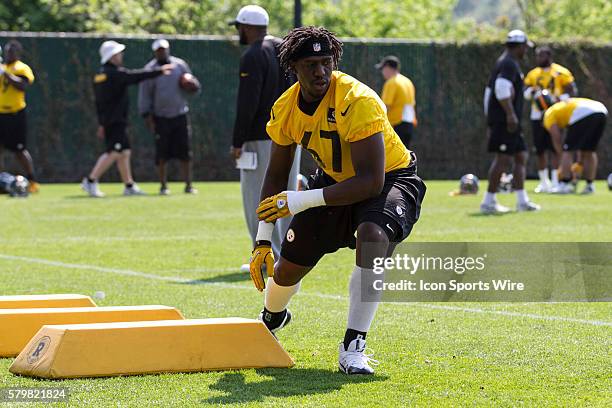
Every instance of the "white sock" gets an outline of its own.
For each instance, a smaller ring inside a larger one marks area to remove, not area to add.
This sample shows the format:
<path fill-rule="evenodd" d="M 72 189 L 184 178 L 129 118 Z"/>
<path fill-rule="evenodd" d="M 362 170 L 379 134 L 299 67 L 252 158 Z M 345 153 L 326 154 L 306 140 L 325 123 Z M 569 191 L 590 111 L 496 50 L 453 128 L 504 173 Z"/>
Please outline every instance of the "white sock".
<path fill-rule="evenodd" d="M 519 204 L 523 204 L 528 202 L 529 200 L 528 196 L 525 189 L 520 189 L 522 190 L 516 190 L 517 199 Z"/>
<path fill-rule="evenodd" d="M 362 301 L 362 289 L 361 285 L 362 279 L 362 274 L 372 274 L 365 278 L 369 281 L 373 281 L 369 277 L 374 275 L 373 270 L 355 266 L 350 279 L 349 288 L 349 307 L 347 328 L 363 332 L 368 332 L 374 318 L 378 306 L 380 301 L 366 302 Z M 377 292 L 378 300 L 382 296 L 382 292 Z M 375 275 L 378 277 L 381 275 Z M 368 296 L 370 299 L 372 296 Z"/>
<path fill-rule="evenodd" d="M 558 173 L 557 169 L 552 169 L 551 172 L 551 180 L 554 185 L 558 184 L 559 182 Z"/>
<path fill-rule="evenodd" d="M 277 313 L 286 309 L 292 296 L 299 291 L 301 282 L 299 282 L 295 285 L 291 286 L 280 286 L 274 281 L 273 277 L 269 277 L 267 281 L 265 292 L 265 300 L 264 305 L 267 310 L 273 313 Z"/>
<path fill-rule="evenodd" d="M 550 181 L 548 175 L 548 169 L 541 169 L 543 170 L 538 170 L 538 172 L 539 178 L 541 183 L 546 184 Z"/>
<path fill-rule="evenodd" d="M 485 192 L 485 197 L 484 195 L 483 203 L 489 205 L 495 204 L 497 202 L 496 197 L 496 193 Z"/>

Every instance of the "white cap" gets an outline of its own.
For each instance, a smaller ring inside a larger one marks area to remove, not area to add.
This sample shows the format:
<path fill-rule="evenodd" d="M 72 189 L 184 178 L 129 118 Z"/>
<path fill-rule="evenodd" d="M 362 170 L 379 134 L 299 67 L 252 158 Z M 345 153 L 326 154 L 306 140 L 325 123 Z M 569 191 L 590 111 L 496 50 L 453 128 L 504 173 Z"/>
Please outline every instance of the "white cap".
<path fill-rule="evenodd" d="M 528 40 L 527 35 L 521 30 L 516 29 L 511 31 L 507 34 L 506 44 L 526 44 L 530 47 L 533 47 L 534 43 L 533 42 Z"/>
<path fill-rule="evenodd" d="M 242 24 L 250 25 L 255 26 L 268 26 L 269 22 L 269 16 L 265 9 L 259 6 L 255 5 L 248 5 L 241 8 L 235 20 L 229 22 L 229 25 Z"/>
<path fill-rule="evenodd" d="M 152 50 L 155 51 L 158 49 L 162 48 L 165 49 L 169 49 L 170 47 L 169 42 L 165 39 L 156 39 L 152 44 Z"/>
<path fill-rule="evenodd" d="M 109 60 L 115 55 L 125 50 L 126 46 L 115 41 L 109 40 L 111 41 L 104 41 L 100 47 L 99 52 L 101 59 L 101 63 L 104 64 Z"/>

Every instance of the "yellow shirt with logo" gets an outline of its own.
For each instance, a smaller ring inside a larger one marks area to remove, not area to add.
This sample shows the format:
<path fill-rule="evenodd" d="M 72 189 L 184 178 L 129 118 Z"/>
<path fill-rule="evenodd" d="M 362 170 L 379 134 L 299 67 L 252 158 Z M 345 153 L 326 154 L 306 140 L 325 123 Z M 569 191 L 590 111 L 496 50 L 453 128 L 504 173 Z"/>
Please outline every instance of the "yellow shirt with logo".
<path fill-rule="evenodd" d="M 545 111 L 543 122 L 543 126 L 549 131 L 553 125 L 557 125 L 561 130 L 571 125 L 587 116 L 597 113 L 603 113 L 607 115 L 607 110 L 603 104 L 597 101 L 585 98 L 572 98 L 555 104 Z"/>
<path fill-rule="evenodd" d="M 558 98 L 565 93 L 565 89 L 568 85 L 572 84 L 575 80 L 571 72 L 566 68 L 553 62 L 550 67 L 543 68 L 541 67 L 537 67 L 528 72 L 524 79 L 524 83 L 526 86 L 535 88 L 541 90 L 549 90 L 551 94 Z M 531 119 L 538 120 L 542 118 L 542 113 L 538 108 L 534 100 L 532 100 L 531 109 Z"/>
<path fill-rule="evenodd" d="M 303 113 L 298 106 L 300 89 L 299 82 L 290 87 L 275 103 L 271 111 L 271 118 L 267 125 L 267 132 L 272 140 L 279 145 L 299 144 L 310 153 L 324 172 L 338 182 L 348 179 L 355 175 L 351 156 L 350 143 L 362 140 L 379 132 L 383 133 L 385 148 L 385 172 L 408 167 L 411 156 L 389 123 L 383 103 L 374 91 L 351 76 L 335 70 L 332 74 L 328 91 L 312 116 Z"/>
<path fill-rule="evenodd" d="M 392 126 L 396 126 L 402 122 L 406 122 L 416 124 L 416 117 L 414 112 L 415 102 L 415 88 L 411 80 L 403 75 L 399 73 L 388 79 L 384 84 L 381 97 L 388 109 L 387 115 Z"/>
<path fill-rule="evenodd" d="M 7 76 L 3 74 L 0 77 L 0 113 L 13 113 L 21 111 L 26 107 L 25 92 L 18 89 L 9 83 Z M 30 67 L 19 60 L 9 64 L 2 66 L 5 71 L 17 76 L 25 77 L 31 85 L 34 81 L 34 75 Z"/>

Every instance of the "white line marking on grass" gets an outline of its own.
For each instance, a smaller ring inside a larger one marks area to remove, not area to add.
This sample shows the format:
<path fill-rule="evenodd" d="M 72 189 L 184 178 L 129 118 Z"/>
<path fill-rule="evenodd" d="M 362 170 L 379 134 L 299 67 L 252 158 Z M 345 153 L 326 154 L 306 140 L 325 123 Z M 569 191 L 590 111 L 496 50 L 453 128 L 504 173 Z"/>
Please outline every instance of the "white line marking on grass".
<path fill-rule="evenodd" d="M 0 259 L 21 261 L 65 268 L 87 270 L 91 270 L 99 272 L 110 273 L 144 278 L 156 280 L 184 283 L 192 281 L 192 279 L 187 279 L 183 278 L 150 274 L 142 272 L 123 269 L 109 268 L 83 264 L 73 264 L 37 258 L 33 258 L 0 254 Z"/>
<path fill-rule="evenodd" d="M 253 290 L 250 286 L 219 282 L 209 282 L 177 277 L 156 275 L 137 271 L 122 269 L 101 267 L 92 265 L 82 264 L 73 264 L 43 259 L 0 254 L 0 259 L 14 260 L 73 269 L 89 270 L 106 273 L 111 273 L 142 278 L 186 284 L 193 283 L 203 285 L 214 286 L 232 289 Z M 389 303 L 393 305 L 404 306 L 412 306 L 429 309 L 453 311 L 468 313 L 490 314 L 511 317 L 529 318 L 543 320 L 577 323 L 599 326 L 612 326 L 612 322 L 596 320 L 578 319 L 574 318 L 550 315 L 543 315 L 497 310 L 490 310 L 484 309 L 422 303 Z M 347 302 L 349 297 L 338 295 L 326 294 L 318 292 L 299 292 L 298 295 L 319 298 L 337 300 Z"/>

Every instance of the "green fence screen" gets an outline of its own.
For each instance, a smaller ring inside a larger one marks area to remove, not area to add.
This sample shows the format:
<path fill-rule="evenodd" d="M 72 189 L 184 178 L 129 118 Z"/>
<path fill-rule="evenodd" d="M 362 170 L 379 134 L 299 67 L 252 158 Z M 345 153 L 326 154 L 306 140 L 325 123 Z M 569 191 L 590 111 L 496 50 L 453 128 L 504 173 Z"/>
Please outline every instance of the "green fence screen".
<path fill-rule="evenodd" d="M 352 39 L 346 40 L 340 69 L 354 76 L 380 92 L 383 80 L 373 65 L 385 54 L 395 54 L 402 60 L 402 72 L 413 80 L 417 94 L 417 112 L 419 123 L 412 147 L 419 157 L 419 172 L 426 179 L 458 179 L 462 174 L 472 172 L 484 179 L 491 157 L 486 152 L 486 135 L 482 104 L 483 90 L 492 65 L 502 50 L 502 46 L 493 44 L 464 44 L 419 43 Z M 152 57 L 150 47 L 151 39 L 146 37 L 109 37 L 85 35 L 13 33 L 0 33 L 0 45 L 14 37 L 24 45 L 23 61 L 32 67 L 37 78 L 36 83 L 28 90 L 29 144 L 41 182 L 76 182 L 88 172 L 103 149 L 103 144 L 95 137 L 96 123 L 92 84 L 92 77 L 99 65 L 98 48 L 103 40 L 113 38 L 126 44 L 125 65 L 130 68 L 141 67 Z M 203 92 L 190 100 L 193 141 L 195 178 L 201 180 L 233 180 L 239 177 L 228 154 L 233 126 L 238 79 L 238 63 L 242 49 L 236 39 L 216 37 L 182 37 L 170 38 L 172 54 L 186 60 L 202 84 Z M 555 61 L 569 68 L 575 75 L 580 95 L 601 101 L 612 108 L 612 74 L 612 46 L 566 45 L 554 47 Z M 137 93 L 135 86 L 131 91 L 131 134 L 135 179 L 141 181 L 156 180 L 153 137 L 148 134 L 136 112 Z M 600 146 L 599 177 L 605 177 L 612 169 L 612 125 L 609 125 Z M 532 146 L 526 103 L 523 129 L 528 142 Z M 10 156 L 5 154 L 5 167 L 14 170 L 19 169 Z M 525 73 L 534 63 L 533 54 L 528 56 L 523 67 Z M 534 160 L 531 154 L 529 174 L 535 174 Z M 312 162 L 305 158 L 304 168 L 312 167 Z M 110 179 L 117 179 L 117 173 L 111 172 Z"/>

